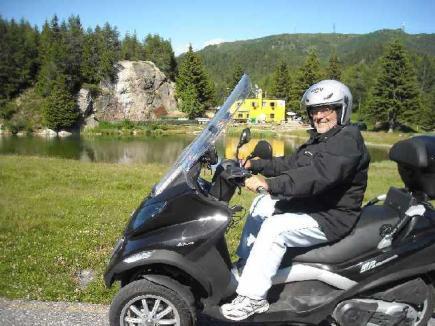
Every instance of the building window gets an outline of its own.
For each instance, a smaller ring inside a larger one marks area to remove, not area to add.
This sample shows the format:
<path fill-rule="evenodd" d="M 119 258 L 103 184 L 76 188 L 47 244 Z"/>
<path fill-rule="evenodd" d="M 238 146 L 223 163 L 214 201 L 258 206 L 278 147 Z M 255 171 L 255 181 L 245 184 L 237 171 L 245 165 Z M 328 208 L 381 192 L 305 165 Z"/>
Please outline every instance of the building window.
<path fill-rule="evenodd" d="M 273 119 L 274 119 L 274 114 L 270 114 L 270 118 Z"/>
<path fill-rule="evenodd" d="M 249 112 L 247 115 L 247 118 L 249 118 Z"/>
<path fill-rule="evenodd" d="M 243 118 L 243 113 L 239 113 L 238 116 L 238 118 Z"/>
<path fill-rule="evenodd" d="M 272 107 L 275 107 L 275 102 L 270 102 L 270 106 Z"/>

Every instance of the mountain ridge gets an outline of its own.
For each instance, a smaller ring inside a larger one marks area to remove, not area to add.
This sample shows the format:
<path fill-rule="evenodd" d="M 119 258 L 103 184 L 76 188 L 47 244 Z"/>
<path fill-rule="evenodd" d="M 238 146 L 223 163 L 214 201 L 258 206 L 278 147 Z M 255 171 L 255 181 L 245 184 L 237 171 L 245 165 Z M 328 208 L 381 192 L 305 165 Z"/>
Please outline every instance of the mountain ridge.
<path fill-rule="evenodd" d="M 394 39 L 399 39 L 412 56 L 426 56 L 435 57 L 435 33 L 430 33 L 409 34 L 400 29 L 382 29 L 366 34 L 318 33 L 300 33 L 292 34 L 286 33 L 245 40 L 240 40 L 207 46 L 197 52 L 201 57 L 211 78 L 215 82 L 219 96 L 224 90 L 226 82 L 231 74 L 233 67 L 238 63 L 258 83 L 267 88 L 270 82 L 271 75 L 276 65 L 282 61 L 287 63 L 291 72 L 293 72 L 302 65 L 308 52 L 313 48 L 316 52 L 322 67 L 326 67 L 330 56 L 335 50 L 342 63 L 344 68 L 363 62 L 369 65 L 373 65 L 382 56 L 385 46 Z"/>

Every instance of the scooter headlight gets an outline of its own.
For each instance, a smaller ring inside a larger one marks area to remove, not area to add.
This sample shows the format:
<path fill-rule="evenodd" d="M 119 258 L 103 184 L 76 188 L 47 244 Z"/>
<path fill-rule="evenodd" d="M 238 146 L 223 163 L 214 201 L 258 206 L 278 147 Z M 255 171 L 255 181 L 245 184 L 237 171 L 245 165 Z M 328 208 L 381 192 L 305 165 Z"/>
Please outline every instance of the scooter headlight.
<path fill-rule="evenodd" d="M 133 263 L 137 261 L 149 258 L 152 255 L 153 251 L 143 251 L 145 252 L 140 252 L 132 255 L 124 259 L 124 262 L 127 263 Z"/>

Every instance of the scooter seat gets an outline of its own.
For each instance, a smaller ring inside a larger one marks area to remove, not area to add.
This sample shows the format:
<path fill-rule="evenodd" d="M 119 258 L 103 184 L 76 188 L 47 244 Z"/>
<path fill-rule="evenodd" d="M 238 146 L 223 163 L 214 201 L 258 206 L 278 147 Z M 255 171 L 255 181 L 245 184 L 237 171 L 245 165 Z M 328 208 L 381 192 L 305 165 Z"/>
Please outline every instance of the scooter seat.
<path fill-rule="evenodd" d="M 355 227 L 351 233 L 343 239 L 330 245 L 324 245 L 315 247 L 303 248 L 288 248 L 280 268 L 289 266 L 293 262 L 336 264 L 348 261 L 376 249 L 378 244 L 381 239 L 381 230 L 384 225 L 395 226 L 399 219 L 399 212 L 388 205 L 372 205 L 364 208 Z"/>

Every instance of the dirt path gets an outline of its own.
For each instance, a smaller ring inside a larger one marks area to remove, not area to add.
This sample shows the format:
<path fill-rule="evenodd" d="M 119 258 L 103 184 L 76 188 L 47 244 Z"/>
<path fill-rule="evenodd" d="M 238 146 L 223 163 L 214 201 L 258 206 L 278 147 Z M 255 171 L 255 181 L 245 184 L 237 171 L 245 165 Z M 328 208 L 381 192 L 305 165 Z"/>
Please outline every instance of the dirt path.
<path fill-rule="evenodd" d="M 50 302 L 11 300 L 0 298 L 0 325 L 5 326 L 49 326 L 53 325 L 70 326 L 105 326 L 109 325 L 108 318 L 109 307 L 105 305 L 80 303 L 62 302 Z M 212 322 L 201 317 L 197 326 L 229 326 L 229 323 Z M 427 326 L 435 326 L 435 320 L 433 317 Z"/>
<path fill-rule="evenodd" d="M 11 300 L 0 298 L 0 326 L 49 326 L 53 325 L 70 326 L 105 326 L 109 325 L 108 314 L 109 310 L 109 306 L 104 305 L 70 302 L 47 302 L 35 301 Z M 204 317 L 199 318 L 198 326 L 228 326 L 229 323 L 212 322 Z"/>
<path fill-rule="evenodd" d="M 92 304 L 61 302 L 45 302 L 33 301 L 11 300 L 0 298 L 0 325 L 5 326 L 37 326 L 42 325 L 46 326 L 53 325 L 71 326 L 78 325 L 108 325 L 108 306 Z"/>

